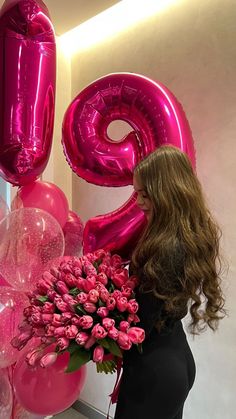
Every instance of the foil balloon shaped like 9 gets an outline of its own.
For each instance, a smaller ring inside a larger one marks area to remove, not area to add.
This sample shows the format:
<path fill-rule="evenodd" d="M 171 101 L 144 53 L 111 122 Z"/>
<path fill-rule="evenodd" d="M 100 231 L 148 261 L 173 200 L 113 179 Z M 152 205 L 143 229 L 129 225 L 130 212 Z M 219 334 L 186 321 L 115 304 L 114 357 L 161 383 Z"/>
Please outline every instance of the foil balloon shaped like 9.
<path fill-rule="evenodd" d="M 52 141 L 54 118 L 56 68 L 56 50 L 54 30 L 46 7 L 41 0 L 6 0 L 0 12 L 0 140 L 0 175 L 14 185 L 22 185 L 30 183 L 40 175 L 46 166 L 50 153 Z"/>
<path fill-rule="evenodd" d="M 186 117 L 182 107 L 173 94 L 163 85 L 139 74 L 129 73 L 114 73 L 103 77 L 97 80 L 84 89 L 73 101 L 68 108 L 64 117 L 63 126 L 63 146 L 67 161 L 75 173 L 87 181 L 97 185 L 106 186 L 123 186 L 132 184 L 133 169 L 140 160 L 160 146 L 166 144 L 170 144 L 179 148 L 189 156 L 195 166 L 195 155 L 191 131 Z M 145 218 L 141 210 L 137 208 L 134 193 L 122 207 L 111 213 L 90 219 L 85 226 L 84 235 L 84 253 L 100 248 L 118 252 L 124 258 L 129 258 L 129 254 L 145 225 Z M 133 131 L 116 143 L 110 139 L 107 132 L 110 123 L 116 120 L 124 120 L 132 127 Z"/>

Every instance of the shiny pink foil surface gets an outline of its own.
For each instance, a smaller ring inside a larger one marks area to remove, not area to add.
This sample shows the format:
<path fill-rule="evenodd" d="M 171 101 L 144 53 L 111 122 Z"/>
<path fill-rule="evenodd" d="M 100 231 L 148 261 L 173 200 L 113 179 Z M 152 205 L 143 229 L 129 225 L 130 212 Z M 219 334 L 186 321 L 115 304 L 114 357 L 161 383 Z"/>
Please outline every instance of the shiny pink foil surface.
<path fill-rule="evenodd" d="M 40 175 L 46 166 L 50 153 L 52 141 L 54 117 L 56 67 L 56 51 L 54 30 L 46 7 L 41 0 L 6 0 L 0 12 L 0 175 L 14 185 L 22 185 L 30 183 Z"/>
<path fill-rule="evenodd" d="M 97 185 L 106 186 L 123 186 L 132 184 L 133 170 L 138 162 L 161 145 L 170 144 L 179 148 L 189 156 L 195 166 L 195 156 L 191 130 L 182 107 L 172 93 L 163 85 L 144 76 L 131 73 L 114 73 L 103 77 L 90 84 L 75 98 L 68 108 L 64 117 L 62 142 L 67 161 L 74 172 L 87 181 Z M 135 204 L 135 194 L 119 209 L 111 213 L 90 219 L 85 226 L 84 235 L 84 253 L 100 248 L 104 248 L 117 252 L 125 258 L 128 258 L 145 225 L 145 217 Z M 111 141 L 107 133 L 107 129 L 110 123 L 116 120 L 122 120 L 128 122 L 134 130 L 118 142 Z"/>

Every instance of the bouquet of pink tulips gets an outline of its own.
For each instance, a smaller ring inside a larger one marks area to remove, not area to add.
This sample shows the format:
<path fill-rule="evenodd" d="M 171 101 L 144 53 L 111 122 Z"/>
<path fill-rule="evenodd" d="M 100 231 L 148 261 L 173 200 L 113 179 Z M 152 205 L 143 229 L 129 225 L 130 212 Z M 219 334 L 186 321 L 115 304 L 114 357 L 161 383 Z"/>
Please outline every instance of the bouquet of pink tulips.
<path fill-rule="evenodd" d="M 20 334 L 12 340 L 12 345 L 20 350 L 24 347 L 29 340 L 34 337 L 40 337 L 41 345 L 26 355 L 27 362 L 31 365 L 38 363 L 43 367 L 52 364 L 60 353 L 66 351 L 70 352 L 70 360 L 68 365 L 67 372 L 72 372 L 91 360 L 97 363 L 97 372 L 114 372 L 116 368 L 116 362 L 118 358 L 122 358 L 122 351 L 130 349 L 133 344 L 140 346 L 145 337 L 144 330 L 135 325 L 140 321 L 137 315 L 138 305 L 135 299 L 134 290 L 137 284 L 137 278 L 129 275 L 119 255 L 112 255 L 102 249 L 78 258 L 72 256 L 61 261 L 58 265 L 45 272 L 37 284 L 36 290 L 29 295 L 30 304 L 24 311 L 24 321 L 19 326 Z M 44 348 L 54 343 L 55 347 L 54 351 L 44 354 Z"/>

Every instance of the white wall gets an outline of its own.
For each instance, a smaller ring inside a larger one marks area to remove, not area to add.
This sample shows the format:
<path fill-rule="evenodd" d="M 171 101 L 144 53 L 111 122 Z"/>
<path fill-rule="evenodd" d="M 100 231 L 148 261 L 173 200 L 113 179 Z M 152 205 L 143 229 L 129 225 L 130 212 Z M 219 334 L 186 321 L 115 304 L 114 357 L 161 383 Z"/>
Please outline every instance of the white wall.
<path fill-rule="evenodd" d="M 223 250 L 230 266 L 228 274 L 223 280 L 227 299 L 228 318 L 222 321 L 220 329 L 216 334 L 208 332 L 193 340 L 189 338 L 197 366 L 197 375 L 195 384 L 186 404 L 184 419 L 234 419 L 236 408 L 235 392 L 236 378 L 236 353 L 236 326 L 236 287 L 235 283 L 236 263 L 236 204 L 235 189 L 236 181 L 235 156 L 235 143 L 236 121 L 235 111 L 236 95 L 236 51 L 235 47 L 236 37 L 236 0 L 177 0 L 175 4 L 147 21 L 136 25 L 123 33 L 72 57 L 71 98 L 75 97 L 80 90 L 95 79 L 110 72 L 128 71 L 140 73 L 162 82 L 174 93 L 183 106 L 193 132 L 197 155 L 197 171 L 206 193 L 210 207 L 223 229 Z M 78 211 L 84 221 L 96 215 L 105 213 L 116 208 L 126 200 L 130 192 L 130 188 L 102 188 L 89 184 L 72 175 L 72 195 L 73 209 Z M 105 412 L 108 405 L 108 395 L 112 390 L 114 377 L 98 376 L 92 364 L 88 369 L 88 378 L 81 395 L 82 399 Z M 64 174 L 65 166 L 60 148 L 54 150 L 54 180 L 60 187 L 67 188 L 67 178 Z M 60 93 L 66 87 L 62 77 L 56 87 Z M 60 103 L 61 110 L 67 107 L 63 101 L 68 99 L 61 96 Z M 57 132 L 55 140 L 59 141 L 59 131 Z M 56 168 L 55 161 L 59 161 Z"/>

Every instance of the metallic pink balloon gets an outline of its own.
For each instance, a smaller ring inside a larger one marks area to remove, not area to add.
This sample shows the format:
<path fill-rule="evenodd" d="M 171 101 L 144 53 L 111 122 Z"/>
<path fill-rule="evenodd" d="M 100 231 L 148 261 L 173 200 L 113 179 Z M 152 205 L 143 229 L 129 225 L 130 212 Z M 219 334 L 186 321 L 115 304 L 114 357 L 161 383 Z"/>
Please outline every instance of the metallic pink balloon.
<path fill-rule="evenodd" d="M 141 75 L 128 73 L 117 73 L 108 75 L 97 80 L 84 89 L 73 101 L 66 112 L 63 123 L 63 146 L 67 161 L 75 173 L 87 181 L 102 186 L 123 186 L 132 184 L 133 170 L 138 162 L 161 145 L 170 144 L 179 148 L 189 156 L 195 166 L 195 156 L 191 131 L 187 119 L 181 106 L 172 93 L 162 84 Z M 103 247 L 127 256 L 145 224 L 145 220 L 140 211 L 135 204 L 135 194 L 119 209 L 109 214 L 90 219 L 85 227 L 84 236 L 84 253 Z M 128 122 L 134 130 L 116 143 L 110 139 L 107 133 L 108 125 L 115 120 L 122 120 Z"/>
<path fill-rule="evenodd" d="M 16 395 L 19 402 L 27 411 L 41 415 L 47 415 L 59 413 L 72 405 L 79 396 L 85 381 L 86 372 L 86 368 L 84 365 L 77 371 L 70 373 L 65 373 L 69 360 L 69 352 L 65 352 L 59 356 L 53 365 L 43 368 L 39 365 L 32 367 L 28 366 L 25 360 L 25 354 L 22 354 L 18 361 L 14 370 L 14 379 L 13 383 Z M 51 352 L 55 349 L 55 345 L 47 348 L 44 352 Z"/>
<path fill-rule="evenodd" d="M 56 51 L 54 30 L 46 7 L 41 0 L 6 0 L 0 12 L 0 140 L 0 176 L 15 185 L 22 185 L 32 182 L 41 174 L 46 166 L 50 153 L 52 141 L 54 117 L 56 67 Z"/>
<path fill-rule="evenodd" d="M 63 228 L 67 220 L 69 211 L 69 205 L 66 197 L 63 191 L 58 187 L 54 184 L 50 182 L 45 182 L 37 180 L 37 181 L 25 186 L 20 187 L 12 203 L 11 207 L 13 210 L 25 207 L 29 207 L 38 208 L 46 211 L 54 217 Z"/>
<path fill-rule="evenodd" d="M 83 223 L 79 216 L 74 212 L 73 211 L 69 211 L 68 219 L 65 225 L 64 224 L 63 230 L 65 241 L 65 248 L 64 255 L 67 256 L 79 256 L 82 248 L 83 232 L 84 226 L 83 228 Z"/>

